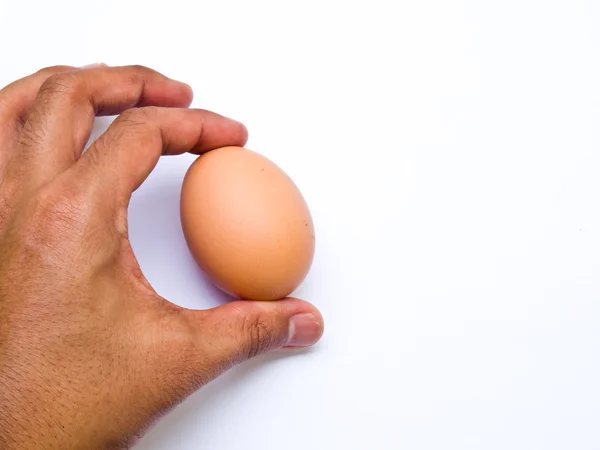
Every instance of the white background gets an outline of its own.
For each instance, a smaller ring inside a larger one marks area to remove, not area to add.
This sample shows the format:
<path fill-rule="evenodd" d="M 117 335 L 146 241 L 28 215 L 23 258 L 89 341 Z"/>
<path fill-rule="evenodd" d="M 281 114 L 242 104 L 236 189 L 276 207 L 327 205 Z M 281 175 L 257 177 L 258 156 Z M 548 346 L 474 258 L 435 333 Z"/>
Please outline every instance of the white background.
<path fill-rule="evenodd" d="M 245 122 L 252 134 L 248 146 L 271 158 L 295 179 L 312 209 L 317 231 L 317 254 L 311 273 L 296 295 L 316 303 L 326 318 L 326 336 L 313 350 L 282 357 L 261 358 L 237 368 L 197 393 L 163 420 L 140 442 L 139 450 L 193 449 L 382 450 L 499 450 L 600 449 L 600 15 L 600 2 L 575 0 L 433 1 L 233 0 L 191 1 L 36 1 L 0 0 L 1 85 L 46 65 L 103 62 L 110 64 L 145 64 L 194 85 L 196 96 L 194 106 L 212 109 Z M 199 275 L 185 247 L 178 215 L 178 197 L 182 178 L 193 156 L 166 158 L 134 197 L 130 216 L 133 245 L 145 273 L 160 294 L 186 307 L 207 308 L 224 301 Z"/>

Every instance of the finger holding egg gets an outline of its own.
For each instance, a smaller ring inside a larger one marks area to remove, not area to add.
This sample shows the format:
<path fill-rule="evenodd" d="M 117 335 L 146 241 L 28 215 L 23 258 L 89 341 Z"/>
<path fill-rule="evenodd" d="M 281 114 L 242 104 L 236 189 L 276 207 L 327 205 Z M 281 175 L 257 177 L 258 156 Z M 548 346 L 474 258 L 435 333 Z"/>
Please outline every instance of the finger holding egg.
<path fill-rule="evenodd" d="M 181 194 L 181 218 L 184 235 L 189 248 L 196 262 L 216 286 L 236 298 L 252 300 L 276 300 L 286 297 L 296 289 L 307 275 L 313 260 L 315 248 L 314 226 L 309 209 L 299 189 L 287 174 L 271 161 L 258 153 L 241 147 L 224 147 L 201 155 L 190 167 L 185 177 Z"/>

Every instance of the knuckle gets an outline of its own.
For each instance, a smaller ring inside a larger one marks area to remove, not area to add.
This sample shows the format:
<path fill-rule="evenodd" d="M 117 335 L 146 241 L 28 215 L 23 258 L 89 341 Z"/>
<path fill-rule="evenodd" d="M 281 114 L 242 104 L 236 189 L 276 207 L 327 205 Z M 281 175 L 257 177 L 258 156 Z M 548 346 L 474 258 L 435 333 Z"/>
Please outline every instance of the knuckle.
<path fill-rule="evenodd" d="M 116 121 L 115 128 L 115 138 L 118 139 L 122 138 L 124 134 L 134 134 L 136 139 L 145 142 L 150 142 L 154 140 L 160 129 L 157 125 L 159 118 L 159 108 L 153 107 L 144 107 L 131 109 L 124 112 L 120 115 Z"/>
<path fill-rule="evenodd" d="M 136 109 L 131 109 L 125 111 L 118 116 L 110 130 L 111 131 L 104 136 L 110 140 L 110 144 L 113 144 L 113 141 L 122 139 L 127 134 L 135 133 L 137 135 L 144 135 L 147 127 L 147 121 L 145 120 L 144 113 Z"/>
<path fill-rule="evenodd" d="M 143 65 L 138 64 L 134 64 L 129 67 L 134 71 L 143 72 L 151 70 L 147 67 Z"/>
<path fill-rule="evenodd" d="M 82 87 L 82 83 L 79 77 L 73 72 L 61 72 L 63 73 L 54 74 L 50 76 L 45 80 L 39 91 L 39 96 L 45 100 L 54 100 L 58 98 L 75 98 L 80 95 Z"/>
<path fill-rule="evenodd" d="M 135 108 L 127 110 L 120 115 L 120 121 L 123 121 L 135 124 L 142 125 L 146 125 L 150 122 L 157 118 L 159 114 L 159 108 L 150 106 L 147 107 Z"/>
<path fill-rule="evenodd" d="M 69 70 L 73 70 L 73 67 L 64 65 L 55 65 L 53 66 L 49 66 L 38 70 L 37 74 L 48 77 L 57 73 L 71 71 Z"/>
<path fill-rule="evenodd" d="M 130 109 L 123 112 L 119 117 L 117 121 L 117 124 L 122 127 L 142 127 L 146 126 L 146 112 L 140 109 Z"/>
<path fill-rule="evenodd" d="M 143 86 L 146 80 L 153 71 L 147 67 L 140 65 L 132 65 L 127 68 L 129 82 L 134 85 Z"/>
<path fill-rule="evenodd" d="M 246 346 L 245 349 L 247 358 L 252 358 L 262 353 L 270 348 L 274 343 L 274 339 L 267 320 L 260 316 L 244 319 L 244 329 Z"/>
<path fill-rule="evenodd" d="M 129 70 L 131 71 L 131 76 L 132 80 L 139 81 L 143 78 L 145 78 L 149 73 L 153 72 L 152 69 L 142 65 L 136 64 L 137 65 L 133 65 L 129 66 Z"/>
<path fill-rule="evenodd" d="M 115 121 L 115 126 L 122 127 L 135 127 L 144 125 L 144 121 L 143 114 L 139 109 L 128 109 L 120 114 Z"/>

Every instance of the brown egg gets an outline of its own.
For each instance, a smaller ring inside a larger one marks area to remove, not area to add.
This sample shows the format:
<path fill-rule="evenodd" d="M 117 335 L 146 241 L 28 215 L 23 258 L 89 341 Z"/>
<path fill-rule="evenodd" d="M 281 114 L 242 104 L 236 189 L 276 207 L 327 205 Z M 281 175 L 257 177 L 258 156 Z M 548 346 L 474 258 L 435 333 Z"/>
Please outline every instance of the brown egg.
<path fill-rule="evenodd" d="M 199 266 L 218 287 L 237 298 L 256 300 L 277 300 L 289 295 L 304 279 L 312 263 L 315 246 L 314 229 L 310 212 L 302 195 L 292 180 L 273 162 L 253 151 L 237 147 L 226 147 L 211 151 L 201 156 L 191 165 L 184 179 L 181 196 L 181 216 L 183 231 L 190 250 Z"/>

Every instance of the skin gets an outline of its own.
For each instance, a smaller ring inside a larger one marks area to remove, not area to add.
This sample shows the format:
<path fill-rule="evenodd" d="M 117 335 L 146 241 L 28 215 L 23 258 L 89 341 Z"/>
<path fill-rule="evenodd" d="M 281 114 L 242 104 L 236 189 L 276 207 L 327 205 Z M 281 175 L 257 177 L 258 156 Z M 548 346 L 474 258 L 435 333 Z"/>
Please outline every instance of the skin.
<path fill-rule="evenodd" d="M 295 298 L 271 302 L 236 301 L 211 310 L 198 311 L 181 308 L 159 296 L 144 277 L 129 244 L 127 228 L 127 207 L 133 191 L 147 178 L 161 155 L 200 153 L 224 146 L 244 146 L 248 133 L 242 124 L 207 111 L 191 109 L 192 88 L 142 66 L 112 67 L 97 65 L 79 69 L 65 66 L 43 69 L 0 90 L 0 447 L 4 449 L 107 449 L 131 447 L 151 423 L 187 396 L 234 365 L 262 353 L 284 348 L 310 346 L 320 339 L 324 321 L 314 306 Z M 108 130 L 82 155 L 96 115 L 119 115 Z"/>

